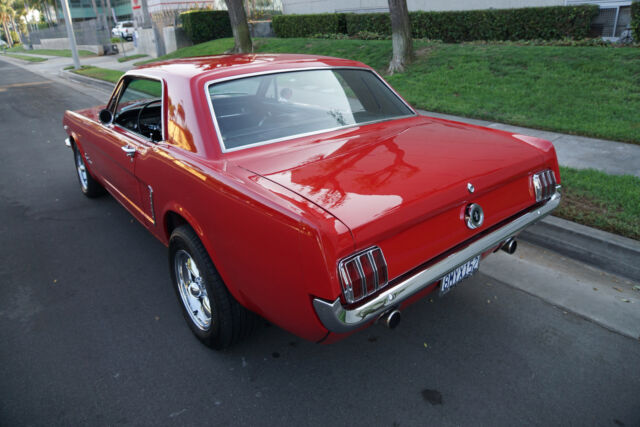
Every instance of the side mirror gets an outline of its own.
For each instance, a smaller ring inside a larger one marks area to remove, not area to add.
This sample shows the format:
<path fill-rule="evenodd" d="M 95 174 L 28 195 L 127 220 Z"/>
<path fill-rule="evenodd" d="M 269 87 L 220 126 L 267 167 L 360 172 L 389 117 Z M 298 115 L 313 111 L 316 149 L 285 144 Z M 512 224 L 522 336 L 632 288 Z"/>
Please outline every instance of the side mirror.
<path fill-rule="evenodd" d="M 99 118 L 102 123 L 104 124 L 108 124 L 112 122 L 113 118 L 113 114 L 107 109 L 102 109 L 99 114 Z"/>

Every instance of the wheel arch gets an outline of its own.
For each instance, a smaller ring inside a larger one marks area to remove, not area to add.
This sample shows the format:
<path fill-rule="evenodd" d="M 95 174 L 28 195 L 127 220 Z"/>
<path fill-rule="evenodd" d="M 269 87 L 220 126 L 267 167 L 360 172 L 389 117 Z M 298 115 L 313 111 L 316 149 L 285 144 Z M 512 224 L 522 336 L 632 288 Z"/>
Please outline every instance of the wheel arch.
<path fill-rule="evenodd" d="M 164 231 L 164 238 L 167 246 L 169 246 L 171 234 L 175 228 L 186 225 L 192 228 L 204 246 L 214 266 L 220 275 L 224 284 L 236 300 L 241 303 L 244 307 L 248 307 L 248 302 L 243 293 L 238 291 L 229 281 L 225 279 L 226 275 L 223 266 L 221 266 L 214 250 L 213 242 L 208 239 L 203 229 L 193 215 L 185 208 L 179 205 L 175 204 L 167 208 L 162 216 L 162 227 Z"/>

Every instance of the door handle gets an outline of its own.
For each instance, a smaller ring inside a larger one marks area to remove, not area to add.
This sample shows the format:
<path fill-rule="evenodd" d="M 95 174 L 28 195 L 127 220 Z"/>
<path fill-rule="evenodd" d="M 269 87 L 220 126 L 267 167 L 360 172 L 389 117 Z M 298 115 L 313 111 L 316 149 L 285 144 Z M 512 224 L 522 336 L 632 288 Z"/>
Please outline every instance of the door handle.
<path fill-rule="evenodd" d="M 136 150 L 135 148 L 128 145 L 124 146 L 121 147 L 121 148 L 126 154 L 128 156 L 131 158 L 132 158 L 135 156 Z"/>

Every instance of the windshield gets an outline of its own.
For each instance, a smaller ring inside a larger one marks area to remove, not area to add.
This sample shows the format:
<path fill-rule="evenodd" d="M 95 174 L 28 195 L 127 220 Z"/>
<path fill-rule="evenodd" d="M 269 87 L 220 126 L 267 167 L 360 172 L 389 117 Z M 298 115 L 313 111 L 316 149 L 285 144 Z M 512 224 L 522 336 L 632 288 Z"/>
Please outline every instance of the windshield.
<path fill-rule="evenodd" d="M 304 134 L 315 133 L 355 125 L 413 115 L 413 111 L 399 98 L 371 71 L 359 69 L 326 69 L 277 73 L 237 79 L 210 85 L 208 89 L 215 117 L 225 151 L 230 151 L 255 145 L 287 139 Z"/>

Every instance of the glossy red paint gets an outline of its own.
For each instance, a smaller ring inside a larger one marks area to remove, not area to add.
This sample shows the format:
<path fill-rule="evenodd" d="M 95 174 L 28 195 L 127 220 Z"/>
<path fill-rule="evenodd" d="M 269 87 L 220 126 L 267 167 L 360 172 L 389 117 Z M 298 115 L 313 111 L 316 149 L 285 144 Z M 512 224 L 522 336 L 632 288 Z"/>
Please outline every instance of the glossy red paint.
<path fill-rule="evenodd" d="M 249 54 L 183 59 L 157 63 L 128 72 L 126 76 L 136 75 L 163 81 L 163 126 L 166 140 L 155 143 L 117 126 L 100 124 L 97 116 L 101 107 L 65 114 L 64 123 L 74 142 L 92 161 L 87 165 L 91 174 L 164 244 L 168 244 L 170 218 L 179 218 L 195 229 L 233 296 L 244 306 L 294 334 L 315 342 L 326 338 L 327 331 L 317 318 L 311 302 L 315 296 L 331 302 L 342 295 L 336 267 L 340 258 L 375 244 L 383 249 L 392 280 L 482 232 L 465 227 L 464 207 L 473 201 L 485 207 L 485 229 L 536 204 L 530 174 L 550 168 L 560 177 L 553 144 L 536 138 L 421 116 L 346 128 L 223 154 L 218 141 L 204 86 L 217 79 L 282 70 L 333 67 L 368 67 L 358 62 L 334 58 L 300 55 L 265 55 Z M 120 148 L 126 144 L 137 149 L 132 161 Z M 469 181 L 477 190 L 471 195 L 466 187 Z M 343 337 L 332 333 L 329 342 Z M 433 291 L 434 284 L 421 293 Z"/>

